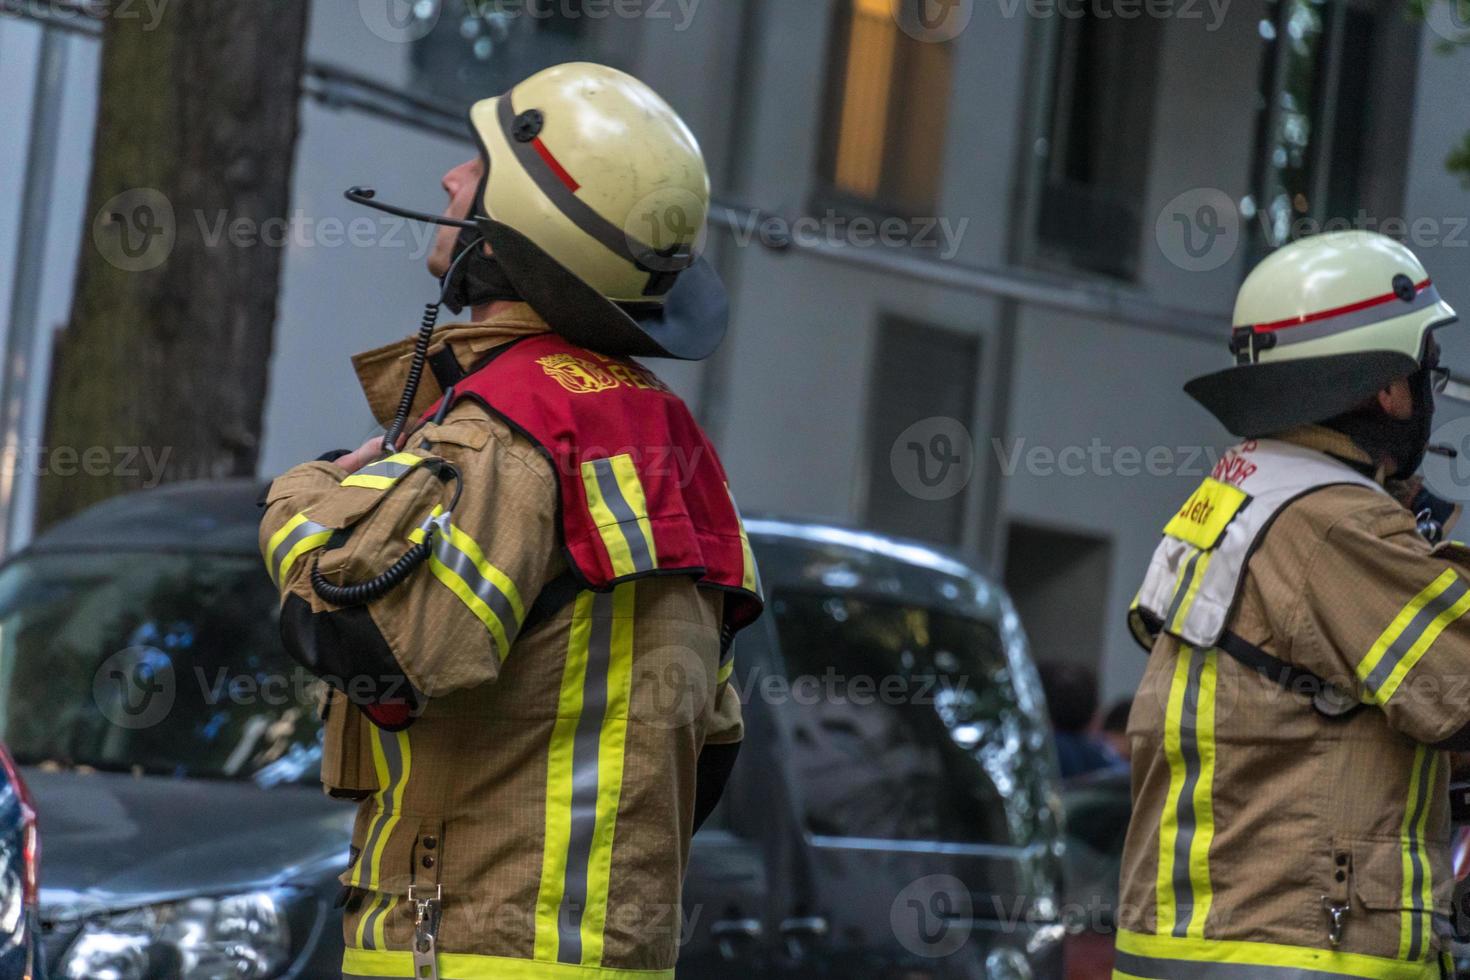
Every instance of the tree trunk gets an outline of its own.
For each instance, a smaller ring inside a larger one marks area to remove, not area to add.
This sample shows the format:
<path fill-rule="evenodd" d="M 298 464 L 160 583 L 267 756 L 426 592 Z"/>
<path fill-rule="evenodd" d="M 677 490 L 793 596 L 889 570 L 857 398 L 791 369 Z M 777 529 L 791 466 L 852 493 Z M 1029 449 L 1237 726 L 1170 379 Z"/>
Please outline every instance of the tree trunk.
<path fill-rule="evenodd" d="M 172 0 L 156 20 L 138 3 L 116 4 L 104 23 L 99 104 L 88 208 L 70 322 L 58 337 L 47 416 L 46 447 L 40 460 L 39 521 L 42 527 L 115 494 L 166 481 L 255 474 L 287 222 L 308 6 L 304 0 Z"/>

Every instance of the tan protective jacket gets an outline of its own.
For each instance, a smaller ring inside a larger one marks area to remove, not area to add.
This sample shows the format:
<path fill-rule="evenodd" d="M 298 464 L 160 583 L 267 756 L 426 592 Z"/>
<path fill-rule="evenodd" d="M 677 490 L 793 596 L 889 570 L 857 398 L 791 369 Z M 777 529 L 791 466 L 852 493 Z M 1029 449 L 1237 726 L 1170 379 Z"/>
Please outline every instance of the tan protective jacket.
<path fill-rule="evenodd" d="M 347 888 L 345 976 L 414 977 L 415 909 L 408 896 L 438 895 L 437 966 L 439 978 L 583 978 L 672 977 L 682 921 L 680 896 L 692 829 L 697 761 L 706 743 L 731 743 L 742 738 L 740 704 L 720 665 L 721 595 L 680 576 L 636 580 L 608 594 L 582 593 L 554 617 L 520 631 L 540 589 L 566 567 L 558 549 L 557 490 L 550 463 L 522 436 L 466 400 L 443 421 L 413 432 L 404 449 L 447 459 L 463 472 L 466 488 L 455 513 L 456 575 L 420 567 L 399 589 L 363 608 L 410 682 L 429 698 L 419 717 L 401 732 L 379 730 L 339 692 L 326 704 L 323 779 L 330 794 L 361 799 L 352 844 L 353 863 L 340 878 Z M 297 466 L 273 483 L 261 532 L 261 546 L 288 607 L 331 612 L 309 583 L 315 560 L 334 582 L 368 579 L 402 554 L 445 487 L 422 467 L 396 479 L 389 468 L 366 468 L 354 479 L 330 462 Z M 466 370 L 492 347 L 546 327 L 523 305 L 485 324 L 441 332 Z M 362 383 L 380 421 L 392 414 L 410 346 L 403 343 L 357 358 Z M 357 520 L 346 547 L 329 545 L 331 530 Z M 418 408 L 438 397 L 428 378 Z"/>
<path fill-rule="evenodd" d="M 1131 714 L 1134 810 L 1124 855 L 1116 977 L 1164 980 L 1351 977 L 1437 979 L 1453 885 L 1449 863 L 1448 754 L 1434 747 L 1470 722 L 1470 551 L 1457 543 L 1432 547 L 1417 533 L 1415 518 L 1391 497 L 1368 486 L 1330 486 L 1305 495 L 1282 509 L 1250 558 L 1229 629 L 1274 657 L 1350 689 L 1367 705 L 1344 719 L 1324 718 L 1310 703 L 1217 649 L 1196 649 L 1165 632 L 1155 642 Z M 1287 436 L 1288 441 L 1359 461 L 1363 455 L 1338 434 L 1313 427 Z"/>

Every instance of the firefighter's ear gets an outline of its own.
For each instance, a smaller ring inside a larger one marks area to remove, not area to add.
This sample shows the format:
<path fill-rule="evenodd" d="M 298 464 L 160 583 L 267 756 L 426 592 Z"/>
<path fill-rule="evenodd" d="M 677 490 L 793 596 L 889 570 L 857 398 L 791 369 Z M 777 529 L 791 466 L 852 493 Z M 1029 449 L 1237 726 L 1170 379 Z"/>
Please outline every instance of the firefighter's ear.
<path fill-rule="evenodd" d="M 1401 421 L 1409 419 L 1414 413 L 1414 401 L 1411 389 L 1407 378 L 1400 377 L 1393 380 L 1376 394 L 1377 403 L 1384 412 L 1392 418 Z"/>

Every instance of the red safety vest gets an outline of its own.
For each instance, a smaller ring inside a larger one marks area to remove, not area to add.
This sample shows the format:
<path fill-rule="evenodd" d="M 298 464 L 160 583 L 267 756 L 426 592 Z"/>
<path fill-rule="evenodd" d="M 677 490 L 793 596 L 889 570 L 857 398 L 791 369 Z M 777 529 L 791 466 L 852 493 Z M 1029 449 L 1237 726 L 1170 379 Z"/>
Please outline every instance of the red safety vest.
<path fill-rule="evenodd" d="M 594 353 L 547 332 L 515 341 L 498 350 L 489 362 L 458 382 L 454 389 L 455 402 L 470 397 L 536 444 L 551 463 L 558 479 L 563 540 L 571 571 L 583 586 L 604 592 L 620 582 L 653 575 L 687 574 L 705 585 L 728 590 L 724 621 L 732 634 L 757 619 L 762 608 L 759 579 L 749 543 L 717 454 L 681 399 L 648 369 L 628 359 Z M 437 415 L 438 404 L 425 417 Z"/>

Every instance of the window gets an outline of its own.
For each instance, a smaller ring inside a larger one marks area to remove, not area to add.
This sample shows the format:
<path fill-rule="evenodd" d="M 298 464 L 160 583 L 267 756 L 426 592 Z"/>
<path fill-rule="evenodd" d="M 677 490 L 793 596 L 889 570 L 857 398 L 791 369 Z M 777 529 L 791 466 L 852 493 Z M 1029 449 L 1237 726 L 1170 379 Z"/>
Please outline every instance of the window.
<path fill-rule="evenodd" d="M 1110 621 L 1108 604 L 1112 549 L 1108 538 L 1013 522 L 1009 529 L 1004 580 L 1027 632 L 1033 655 L 1038 661 L 1058 661 L 1085 665 L 1100 673 L 1102 654 L 1107 644 Z"/>
<path fill-rule="evenodd" d="M 1368 159 L 1367 135 L 1376 94 L 1371 83 L 1379 44 L 1379 18 L 1369 9 L 1338 0 L 1269 0 L 1258 26 L 1266 47 L 1262 70 L 1257 159 L 1252 193 L 1242 204 L 1250 229 L 1252 259 L 1297 238 L 1331 227 L 1348 228 L 1364 205 L 1364 180 Z"/>
<path fill-rule="evenodd" d="M 1136 276 L 1142 230 L 1161 30 L 1159 18 L 1126 19 L 1100 15 L 1093 5 L 1082 16 L 1062 18 L 1058 30 L 1058 48 L 1037 221 L 1039 257 L 1128 280 Z"/>
<path fill-rule="evenodd" d="M 792 704 L 793 784 L 801 789 L 804 825 L 812 835 L 889 841 L 1010 844 L 1016 842 L 1011 822 L 1025 806 L 1018 804 L 1045 769 L 1025 754 L 1025 733 L 1031 726 L 1021 710 L 1009 662 L 997 634 L 988 624 L 957 615 L 894 602 L 820 593 L 780 592 L 771 603 Z"/>
<path fill-rule="evenodd" d="M 926 3 L 930 0 L 842 0 L 837 5 L 829 63 L 827 129 L 821 160 L 821 177 L 826 189 L 837 201 L 861 210 L 908 217 L 932 215 L 938 204 L 951 89 L 951 48 L 948 42 L 925 42 L 900 30 L 894 3 Z"/>
<path fill-rule="evenodd" d="M 951 544 L 961 541 L 965 527 L 967 489 L 975 459 L 974 442 L 968 428 L 974 416 L 980 363 L 979 338 L 898 319 L 883 323 L 876 347 L 869 411 L 868 442 L 869 471 L 866 515 L 868 524 L 884 532 Z"/>
<path fill-rule="evenodd" d="M 437 16 L 433 28 L 413 43 L 411 60 L 416 88 L 431 93 L 434 97 L 456 107 L 466 107 L 475 100 L 500 94 L 534 72 L 568 61 L 591 60 L 618 65 L 592 46 L 582 0 L 559 0 L 555 3 L 527 3 L 522 0 L 435 0 L 428 9 Z"/>

